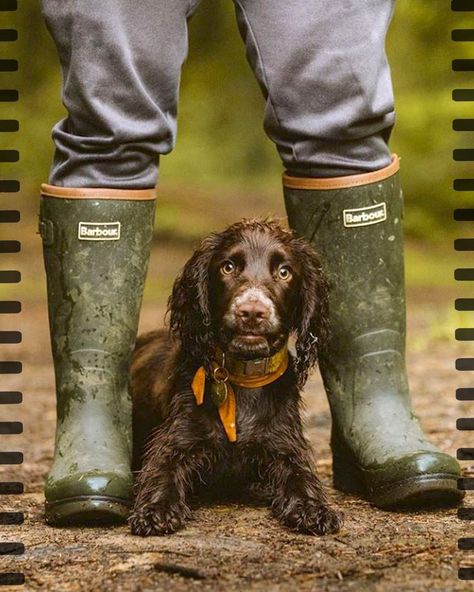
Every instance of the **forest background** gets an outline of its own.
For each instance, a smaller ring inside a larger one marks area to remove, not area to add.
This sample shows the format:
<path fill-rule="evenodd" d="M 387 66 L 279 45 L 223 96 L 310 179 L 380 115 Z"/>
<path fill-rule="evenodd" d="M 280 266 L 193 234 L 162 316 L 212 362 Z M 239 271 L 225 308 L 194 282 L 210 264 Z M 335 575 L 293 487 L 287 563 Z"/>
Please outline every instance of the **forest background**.
<path fill-rule="evenodd" d="M 256 215 L 284 215 L 281 193 L 281 165 L 274 146 L 264 133 L 262 125 L 264 104 L 260 90 L 246 61 L 245 50 L 237 29 L 232 1 L 228 0 L 204 0 L 189 23 L 190 37 L 189 55 L 183 69 L 180 96 L 178 141 L 174 152 L 161 158 L 159 196 L 156 223 L 156 239 L 167 247 L 175 245 L 194 245 L 199 238 L 243 216 Z M 473 116 L 471 103 L 453 103 L 452 88 L 469 88 L 471 73 L 451 72 L 452 59 L 474 57 L 472 44 L 451 42 L 451 28 L 473 27 L 469 13 L 450 14 L 446 0 L 398 0 L 387 44 L 396 97 L 397 121 L 390 148 L 402 157 L 402 177 L 405 199 L 405 230 L 408 241 L 407 273 L 409 286 L 453 286 L 453 270 L 460 261 L 453 249 L 453 237 L 468 236 L 469 228 L 453 221 L 453 209 L 472 202 L 471 194 L 452 191 L 454 177 L 472 177 L 472 163 L 453 162 L 453 148 L 472 148 L 472 132 L 455 133 L 452 129 L 452 119 Z M 4 178 L 21 178 L 22 184 L 19 206 L 22 210 L 24 250 L 32 242 L 31 252 L 33 259 L 41 255 L 39 244 L 30 232 L 36 225 L 40 183 L 46 181 L 53 151 L 51 128 L 65 113 L 60 96 L 61 74 L 55 48 L 42 19 L 40 1 L 23 0 L 16 15 L 19 38 L 17 42 L 2 45 L 3 57 L 19 58 L 20 73 L 3 74 L 4 87 L 20 88 L 20 100 L 13 104 L 2 104 L 2 117 L 20 119 L 20 133 L 1 135 L 0 148 L 17 148 L 22 156 L 18 164 L 1 164 Z M 168 290 L 175 270 L 170 269 L 170 277 L 159 281 L 160 292 Z M 24 277 L 26 283 L 35 295 L 35 278 Z"/>

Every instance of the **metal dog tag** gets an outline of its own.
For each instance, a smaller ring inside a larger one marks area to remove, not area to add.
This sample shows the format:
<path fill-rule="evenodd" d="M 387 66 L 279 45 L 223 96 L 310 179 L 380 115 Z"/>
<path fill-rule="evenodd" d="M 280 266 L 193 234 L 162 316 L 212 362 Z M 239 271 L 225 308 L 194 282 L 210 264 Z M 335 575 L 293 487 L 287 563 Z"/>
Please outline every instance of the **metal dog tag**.
<path fill-rule="evenodd" d="M 211 386 L 211 393 L 212 399 L 215 405 L 219 407 L 224 403 L 227 397 L 228 391 L 226 382 L 213 382 Z"/>

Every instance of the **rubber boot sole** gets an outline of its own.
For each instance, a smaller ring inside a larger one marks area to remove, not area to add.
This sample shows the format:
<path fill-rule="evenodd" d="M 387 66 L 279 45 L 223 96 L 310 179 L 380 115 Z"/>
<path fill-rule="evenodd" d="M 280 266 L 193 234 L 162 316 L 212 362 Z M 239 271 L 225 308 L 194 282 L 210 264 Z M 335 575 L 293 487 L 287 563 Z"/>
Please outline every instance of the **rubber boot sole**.
<path fill-rule="evenodd" d="M 51 502 L 45 501 L 45 519 L 48 525 L 55 526 L 91 526 L 120 524 L 125 522 L 130 514 L 131 502 L 127 500 L 104 496 L 79 496 Z"/>
<path fill-rule="evenodd" d="M 445 507 L 457 505 L 464 498 L 464 492 L 458 489 L 458 476 L 447 473 L 434 473 L 423 475 L 417 475 L 403 480 L 391 482 L 378 487 L 370 488 L 367 484 L 371 479 L 371 472 L 358 466 L 356 462 L 351 463 L 333 454 L 333 483 L 335 488 L 346 493 L 358 495 L 380 508 L 390 510 L 403 510 L 427 508 Z"/>

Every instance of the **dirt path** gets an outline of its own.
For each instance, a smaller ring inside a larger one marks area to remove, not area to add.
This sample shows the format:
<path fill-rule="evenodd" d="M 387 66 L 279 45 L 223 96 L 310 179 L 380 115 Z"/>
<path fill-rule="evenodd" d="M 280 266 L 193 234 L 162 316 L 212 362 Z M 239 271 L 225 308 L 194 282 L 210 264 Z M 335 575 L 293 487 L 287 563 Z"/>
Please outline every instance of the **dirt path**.
<path fill-rule="evenodd" d="M 332 492 L 333 498 L 346 514 L 345 527 L 338 535 L 318 538 L 291 534 L 270 518 L 265 508 L 251 508 L 238 505 L 201 508 L 185 530 L 171 537 L 141 539 L 131 536 L 126 527 L 95 529 L 55 529 L 44 526 L 42 515 L 42 482 L 51 462 L 55 416 L 53 393 L 53 377 L 50 362 L 46 320 L 43 306 L 26 305 L 22 318 L 24 340 L 22 346 L 11 346 L 8 359 L 23 359 L 23 375 L 6 377 L 1 390 L 23 390 L 25 403 L 20 407 L 1 409 L 3 418 L 21 418 L 26 426 L 23 436 L 2 436 L 2 450 L 24 450 L 25 461 L 22 467 L 3 467 L 2 480 L 24 480 L 26 491 L 24 496 L 2 498 L 2 510 L 20 509 L 25 511 L 25 524 L 2 527 L 1 541 L 21 541 L 27 546 L 24 556 L 0 558 L 0 571 L 23 571 L 27 577 L 26 590 L 119 592 L 146 591 L 286 591 L 300 590 L 349 591 L 457 591 L 474 589 L 474 585 L 456 580 L 459 560 L 474 565 L 474 557 L 457 556 L 456 539 L 469 534 L 469 529 L 457 520 L 455 510 L 411 514 L 386 513 L 350 496 Z M 460 446 L 469 446 L 468 435 L 455 431 L 455 418 L 469 414 L 469 408 L 454 402 L 455 387 L 470 385 L 467 374 L 454 372 L 454 359 L 462 353 L 459 344 L 428 341 L 411 353 L 409 368 L 416 412 L 423 418 L 423 426 L 442 449 L 453 452 Z M 327 405 L 319 378 L 315 377 L 306 389 L 306 416 L 307 432 L 317 452 L 319 470 L 328 488 L 331 483 L 331 463 L 328 443 L 330 423 Z M 142 329 L 154 328 L 162 316 L 161 311 L 147 305 L 142 316 Z M 425 329 L 415 313 L 411 337 L 419 336 Z M 165 570 L 170 564 L 178 566 L 174 575 Z"/>

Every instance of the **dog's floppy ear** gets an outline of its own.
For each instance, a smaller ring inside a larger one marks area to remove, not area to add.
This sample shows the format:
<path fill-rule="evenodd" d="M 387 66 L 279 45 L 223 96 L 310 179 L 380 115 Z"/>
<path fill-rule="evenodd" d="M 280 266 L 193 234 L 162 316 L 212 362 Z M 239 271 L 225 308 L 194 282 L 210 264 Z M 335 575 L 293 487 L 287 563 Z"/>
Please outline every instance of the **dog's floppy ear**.
<path fill-rule="evenodd" d="M 302 267 L 301 292 L 301 298 L 294 318 L 293 327 L 296 337 L 296 350 L 295 369 L 298 384 L 301 388 L 305 383 L 311 369 L 315 366 L 318 356 L 318 350 L 323 347 L 327 337 L 328 291 L 328 284 L 322 269 L 319 257 L 311 245 L 303 239 L 294 239 L 294 249 Z"/>
<path fill-rule="evenodd" d="M 214 342 L 209 296 L 209 271 L 211 260 L 220 241 L 218 234 L 212 234 L 205 238 L 186 264 L 174 283 L 172 293 L 168 301 L 168 309 L 170 317 L 170 330 L 179 337 L 182 343 L 183 350 L 199 364 L 209 365 L 212 353 Z"/>

